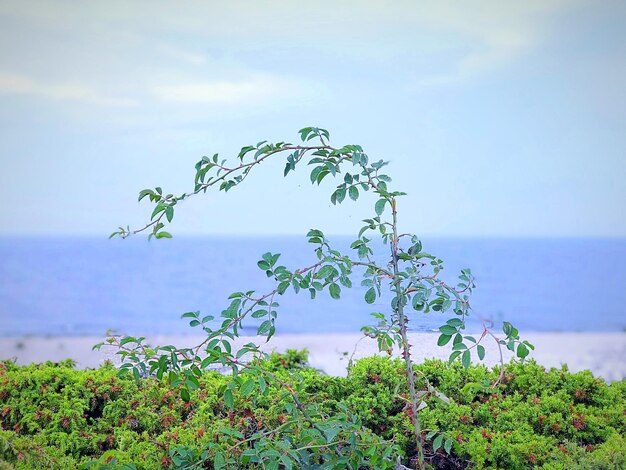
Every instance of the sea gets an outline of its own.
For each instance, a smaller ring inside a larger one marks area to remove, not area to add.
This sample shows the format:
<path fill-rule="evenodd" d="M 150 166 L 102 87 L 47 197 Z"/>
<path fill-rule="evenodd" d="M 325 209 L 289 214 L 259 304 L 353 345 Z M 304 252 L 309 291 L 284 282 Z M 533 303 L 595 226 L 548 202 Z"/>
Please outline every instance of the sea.
<path fill-rule="evenodd" d="M 203 333 L 191 327 L 181 315 L 192 310 L 219 318 L 232 292 L 253 290 L 261 294 L 273 288 L 273 283 L 256 264 L 265 252 L 282 253 L 278 262 L 291 270 L 317 262 L 313 247 L 302 237 L 291 236 L 259 237 L 224 236 L 196 237 L 178 236 L 172 239 L 147 241 L 143 236 L 124 240 L 89 237 L 0 237 L 0 336 L 41 336 L 102 335 L 111 330 L 121 334 L 138 335 Z M 620 332 L 626 330 L 626 239 L 583 239 L 423 238 L 424 250 L 442 259 L 445 266 L 439 277 L 454 284 L 461 269 L 471 267 L 477 286 L 472 297 L 473 308 L 468 328 L 478 330 L 483 320 L 499 324 L 508 320 L 521 331 L 579 331 Z M 365 290 L 360 284 L 360 271 L 355 268 L 352 289 L 342 288 L 341 299 L 334 300 L 325 292 L 312 301 L 307 291 L 296 294 L 290 291 L 278 298 L 277 334 L 358 332 L 363 326 L 376 324 L 371 312 L 389 313 L 389 296 L 383 296 L 370 306 L 363 301 Z M 409 310 L 410 328 L 417 331 L 435 331 L 450 315 L 435 312 L 425 313 Z M 329 237 L 334 246 L 349 254 L 352 237 Z M 244 333 L 254 334 L 260 320 L 251 319 L 244 323 Z M 378 260 L 384 263 L 390 249 L 381 245 Z"/>

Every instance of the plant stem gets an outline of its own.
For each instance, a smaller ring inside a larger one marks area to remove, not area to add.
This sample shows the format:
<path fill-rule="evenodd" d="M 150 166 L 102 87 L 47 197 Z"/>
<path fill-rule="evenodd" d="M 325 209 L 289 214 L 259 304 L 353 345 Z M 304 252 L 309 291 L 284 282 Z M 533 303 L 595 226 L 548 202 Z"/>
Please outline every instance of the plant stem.
<path fill-rule="evenodd" d="M 424 469 L 424 458 L 421 431 L 421 426 L 418 414 L 418 404 L 420 401 L 416 393 L 415 380 L 410 353 L 410 345 L 408 341 L 407 330 L 407 319 L 404 313 L 404 307 L 401 297 L 404 295 L 401 284 L 401 278 L 397 275 L 399 274 L 398 261 L 398 240 L 396 200 L 393 196 L 390 200 L 392 212 L 392 220 L 393 236 L 391 242 L 391 250 L 394 279 L 394 290 L 396 294 L 396 312 L 398 320 L 400 333 L 402 340 L 403 355 L 405 362 L 411 400 L 411 416 L 418 455 L 418 459 L 417 464 L 419 469 Z"/>

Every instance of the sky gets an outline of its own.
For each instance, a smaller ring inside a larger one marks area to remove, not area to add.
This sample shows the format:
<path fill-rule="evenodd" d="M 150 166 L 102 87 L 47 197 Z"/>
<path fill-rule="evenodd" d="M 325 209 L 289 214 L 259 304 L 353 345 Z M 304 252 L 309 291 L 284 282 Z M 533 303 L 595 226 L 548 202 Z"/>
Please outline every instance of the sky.
<path fill-rule="evenodd" d="M 618 1 L 354 1 L 104 2 L 0 1 L 0 225 L 0 235 L 92 235 L 105 237 L 120 225 L 142 226 L 151 212 L 148 202 L 137 203 L 138 190 L 158 186 L 177 194 L 193 188 L 194 164 L 204 155 L 236 156 L 240 147 L 263 140 L 296 142 L 299 128 L 312 125 L 329 129 L 333 145 L 361 144 L 371 158 L 388 160 L 394 188 L 408 193 L 398 207 L 401 230 L 424 236 L 475 237 L 625 237 L 626 233 L 626 33 L 626 3 Z M 331 205 L 332 181 L 311 188 L 305 167 L 283 180 L 283 159 L 262 165 L 243 185 L 226 194 L 208 194 L 180 205 L 170 231 L 175 234 L 304 234 L 312 226 L 333 234 L 356 234 L 363 219 L 374 214 L 372 197 L 337 207 Z"/>

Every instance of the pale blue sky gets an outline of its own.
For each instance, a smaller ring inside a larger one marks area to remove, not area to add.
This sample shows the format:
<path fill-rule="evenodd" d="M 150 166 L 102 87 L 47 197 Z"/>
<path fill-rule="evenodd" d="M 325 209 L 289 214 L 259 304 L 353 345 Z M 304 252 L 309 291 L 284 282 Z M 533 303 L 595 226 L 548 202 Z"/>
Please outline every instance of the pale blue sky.
<path fill-rule="evenodd" d="M 389 172 L 396 187 L 409 193 L 400 206 L 402 229 L 430 236 L 626 236 L 626 3 L 617 1 L 546 1 L 388 2 L 271 2 L 102 2 L 0 1 L 0 234 L 92 234 L 105 236 L 121 224 L 141 225 L 149 214 L 148 204 L 136 203 L 138 190 L 159 185 L 178 193 L 193 187 L 193 164 L 204 154 L 235 155 L 240 147 L 263 139 L 296 141 L 298 128 L 312 124 L 330 129 L 334 144 L 360 143 L 372 157 L 390 160 Z M 371 210 L 372 199 L 338 208 L 329 205 L 330 183 L 312 189 L 302 168 L 294 178 L 282 179 L 282 161 L 267 165 L 232 193 L 207 196 L 179 207 L 172 232 L 176 234 L 233 233 L 302 233 L 314 226 L 331 233 L 355 233 Z"/>

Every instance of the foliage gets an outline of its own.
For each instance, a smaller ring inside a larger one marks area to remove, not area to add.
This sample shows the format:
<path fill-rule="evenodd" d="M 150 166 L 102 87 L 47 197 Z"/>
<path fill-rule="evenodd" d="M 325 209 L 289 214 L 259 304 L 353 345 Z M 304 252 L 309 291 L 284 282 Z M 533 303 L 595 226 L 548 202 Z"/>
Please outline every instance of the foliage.
<path fill-rule="evenodd" d="M 212 371 L 204 374 L 187 402 L 162 381 L 118 376 L 111 365 L 95 370 L 73 370 L 71 363 L 19 366 L 5 361 L 0 367 L 0 469 L 61 468 L 123 469 L 182 468 L 216 468 L 222 463 L 229 468 L 279 468 L 271 463 L 272 450 L 281 445 L 285 448 L 279 459 L 301 447 L 319 445 L 318 452 L 307 452 L 292 458 L 292 468 L 304 468 L 327 459 L 331 444 L 311 434 L 313 429 L 284 411 L 291 400 L 277 383 L 268 383 L 269 393 L 256 400 L 237 391 L 234 397 L 237 404 L 232 410 L 224 405 L 222 389 L 231 378 Z M 416 366 L 415 374 L 434 385 L 451 400 L 448 404 L 433 394 L 425 398 L 421 414 L 424 433 L 436 432 L 443 445 L 435 451 L 431 443 L 425 447 L 425 462 L 436 468 L 531 468 L 562 469 L 579 468 L 620 469 L 626 461 L 626 380 L 609 384 L 587 372 L 572 374 L 565 369 L 546 370 L 532 361 L 522 364 L 509 364 L 501 386 L 496 391 L 482 385 L 499 377 L 498 367 L 491 371 L 480 365 L 465 368 L 460 364 L 432 360 Z M 285 355 L 272 354 L 271 358 L 256 365 L 274 372 L 290 386 L 299 388 L 299 399 L 318 414 L 310 415 L 315 423 L 329 427 L 329 419 L 344 414 L 340 430 L 330 441 L 348 443 L 354 434 L 365 456 L 358 457 L 360 468 L 394 468 L 392 456 L 399 455 L 407 466 L 415 455 L 406 376 L 402 360 L 376 356 L 355 362 L 347 378 L 329 377 L 302 364 L 303 353 L 290 352 Z M 323 468 L 345 468 L 339 456 Z M 255 462 L 255 456 L 266 456 L 265 462 Z M 289 468 L 286 458 L 280 467 Z M 350 419 L 354 427 L 345 426 Z"/>
<path fill-rule="evenodd" d="M 480 337 L 466 334 L 466 319 L 471 313 L 470 296 L 475 285 L 470 269 L 463 269 L 454 285 L 442 280 L 443 260 L 425 251 L 417 235 L 401 232 L 398 221 L 399 200 L 405 193 L 391 188 L 391 178 L 383 172 L 388 162 L 371 160 L 360 145 L 330 146 L 328 130 L 308 126 L 299 131 L 302 144 L 260 142 L 255 145 L 243 147 L 232 164 L 215 154 L 197 161 L 193 191 L 177 196 L 164 193 L 161 187 L 141 190 L 138 200 L 149 199 L 153 206 L 150 222 L 138 229 L 121 228 L 110 236 L 126 237 L 146 230 L 151 238 L 171 238 L 171 234 L 164 230 L 165 224 L 172 222 L 179 203 L 211 189 L 227 192 L 242 183 L 257 166 L 269 158 L 280 155 L 286 156 L 285 177 L 306 163 L 311 166 L 310 182 L 319 185 L 328 177 L 340 180 L 330 197 L 332 204 L 355 201 L 368 192 L 374 196 L 373 215 L 365 220 L 347 254 L 337 251 L 320 228 L 310 229 L 306 236 L 314 248 L 315 258 L 310 265 L 293 269 L 279 263 L 280 253 L 265 252 L 257 263 L 260 270 L 275 281 L 275 288 L 269 292 L 239 291 L 229 295 L 230 304 L 221 313 L 222 322 L 215 325 L 215 315 L 189 312 L 183 314 L 192 328 L 201 328 L 207 338 L 195 347 L 182 349 L 174 346 L 148 346 L 142 338 L 112 336 L 106 343 L 119 349 L 123 361 L 122 372 L 131 372 L 136 379 L 152 374 L 178 388 L 184 401 L 189 401 L 204 371 L 218 365 L 232 368 L 232 379 L 223 388 L 224 404 L 233 409 L 237 392 L 244 397 L 267 393 L 268 383 L 281 382 L 271 371 L 255 366 L 262 355 L 254 342 L 234 352 L 232 342 L 249 319 L 261 319 L 256 334 L 269 340 L 275 333 L 279 305 L 278 298 L 289 290 L 308 293 L 312 299 L 325 290 L 334 299 L 340 298 L 342 289 L 353 287 L 353 270 L 360 270 L 365 302 L 371 305 L 387 291 L 392 296 L 388 311 L 371 313 L 378 325 L 363 327 L 364 335 L 376 339 L 380 350 L 391 352 L 395 345 L 401 350 L 408 387 L 407 403 L 409 407 L 418 468 L 424 468 L 424 438 L 431 439 L 433 447 L 451 450 L 451 441 L 436 433 L 423 434 L 419 414 L 430 395 L 448 401 L 426 381 L 416 380 L 407 333 L 410 320 L 409 308 L 420 313 L 449 312 L 449 317 L 439 329 L 438 346 L 452 342 L 451 362 L 458 358 L 465 367 L 469 367 L 473 353 L 482 361 L 485 355 L 484 340 L 494 340 L 500 349 L 504 345 L 523 360 L 534 346 L 520 339 L 518 330 L 508 322 L 503 323 L 503 336 L 497 336 L 486 322 Z M 346 440 L 344 434 L 358 429 L 360 424 L 340 409 L 335 416 L 327 416 L 325 425 L 315 423 L 318 409 L 308 409 L 299 399 L 300 387 L 286 388 L 292 402 L 284 408 L 298 423 L 293 429 L 308 425 L 311 429 L 305 447 L 297 447 L 290 436 L 273 448 L 260 437 L 258 453 L 250 454 L 251 461 L 263 460 L 266 452 L 273 465 L 289 466 L 319 458 L 328 463 L 334 462 L 355 469 L 370 459 L 378 458 L 379 453 L 364 456 L 362 446 L 353 439 Z M 377 263 L 372 238 L 378 236 L 389 249 L 388 263 Z M 329 450 L 322 456 L 318 456 L 317 448 Z"/>

